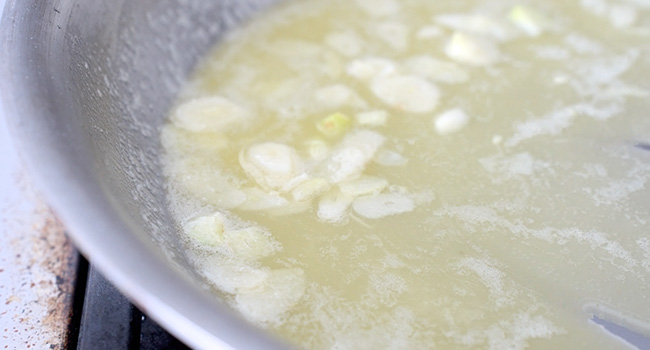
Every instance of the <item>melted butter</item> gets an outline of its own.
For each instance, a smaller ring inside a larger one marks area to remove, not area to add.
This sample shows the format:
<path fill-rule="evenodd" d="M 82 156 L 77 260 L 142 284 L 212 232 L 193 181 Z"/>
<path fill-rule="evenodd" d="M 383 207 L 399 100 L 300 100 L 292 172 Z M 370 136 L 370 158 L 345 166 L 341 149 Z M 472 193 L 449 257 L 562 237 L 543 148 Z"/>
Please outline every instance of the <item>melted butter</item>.
<path fill-rule="evenodd" d="M 643 1 L 530 1 L 525 10 L 508 0 L 489 2 L 360 0 L 354 1 L 311 0 L 284 4 L 232 34 L 202 64 L 179 98 L 179 107 L 161 133 L 172 208 L 181 227 L 218 212 L 224 220 L 205 229 L 228 238 L 206 239 L 218 245 L 198 244 L 188 232 L 181 233 L 198 268 L 218 295 L 248 318 L 306 349 L 404 349 L 427 348 L 462 349 L 618 349 L 624 345 L 588 320 L 594 313 L 650 336 L 650 244 L 648 239 L 650 152 L 635 145 L 649 142 L 650 5 Z M 377 147 L 353 159 L 373 158 L 345 174 L 328 175 L 333 156 L 352 143 L 346 136 L 374 133 L 361 144 L 376 142 Z M 218 129 L 200 131 L 204 124 L 174 123 L 174 118 L 205 97 L 217 101 Z M 241 163 L 253 145 L 273 143 L 276 163 Z M 327 136 L 317 127 L 332 114 L 341 129 Z M 255 227 L 254 243 L 236 241 L 237 232 L 248 232 Z M 375 202 L 340 193 L 338 187 L 350 193 L 373 192 Z M 366 179 L 351 186 L 348 177 Z M 300 200 L 296 203 L 295 187 L 301 185 Z M 318 216 L 325 208 L 332 219 Z M 258 258 L 244 258 L 237 250 Z M 329 207 L 318 207 L 325 197 Z"/>

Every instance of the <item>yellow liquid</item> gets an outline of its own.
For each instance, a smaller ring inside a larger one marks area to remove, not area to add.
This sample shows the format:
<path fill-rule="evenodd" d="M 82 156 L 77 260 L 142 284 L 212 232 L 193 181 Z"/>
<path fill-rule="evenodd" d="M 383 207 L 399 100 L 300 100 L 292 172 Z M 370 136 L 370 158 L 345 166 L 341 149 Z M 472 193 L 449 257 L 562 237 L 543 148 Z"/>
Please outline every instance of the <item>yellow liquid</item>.
<path fill-rule="evenodd" d="M 622 349 L 628 346 L 589 320 L 594 314 L 649 336 L 650 321 L 650 152 L 645 145 L 650 143 L 650 6 L 647 2 L 529 1 L 527 6 L 537 15 L 533 32 L 508 14 L 517 3 L 510 1 L 376 1 L 311 0 L 288 2 L 241 28 L 214 49 L 179 96 L 179 105 L 206 96 L 221 96 L 249 113 L 247 121 L 220 131 L 190 132 L 171 122 L 163 128 L 162 140 L 171 201 L 180 227 L 197 217 L 220 211 L 236 226 L 257 225 L 264 228 L 280 246 L 275 253 L 246 264 L 254 271 L 288 269 L 302 272 L 301 286 L 290 300 L 262 320 L 238 303 L 238 290 L 224 290 L 208 271 L 216 264 L 230 263 L 238 257 L 196 245 L 184 234 L 190 254 L 217 294 L 250 319 L 304 349 Z M 367 129 L 386 138 L 372 161 L 364 166 L 362 174 L 387 180 L 389 186 L 382 191 L 410 198 L 413 209 L 379 218 L 364 217 L 351 205 L 336 223 L 319 218 L 319 197 L 294 207 L 290 192 L 274 191 L 290 203 L 272 210 L 245 210 L 251 194 L 241 196 L 240 189 L 268 190 L 241 167 L 241 153 L 256 143 L 275 142 L 294 148 L 301 159 L 309 159 L 314 139 L 333 153 L 348 134 Z M 419 75 L 408 68 L 409 59 L 419 55 L 455 64 L 455 79 L 424 77 L 441 95 L 433 111 L 417 112 L 392 104 L 374 92 L 368 81 L 351 76 L 349 68 L 353 61 L 379 57 L 394 63 L 398 75 Z M 446 51 L 455 32 L 462 32 L 499 50 L 492 63 L 480 64 L 464 62 Z M 322 88 L 334 85 L 346 85 L 361 101 L 333 105 L 316 97 Z M 328 137 L 317 129 L 318 122 L 336 112 L 349 116 L 351 125 L 341 136 Z M 435 128 L 435 118 L 450 109 L 460 109 L 470 118 L 451 133 Z M 449 14 L 490 20 L 492 26 L 453 28 Z M 379 109 L 388 113 L 386 124 L 364 126 L 356 114 Z"/>

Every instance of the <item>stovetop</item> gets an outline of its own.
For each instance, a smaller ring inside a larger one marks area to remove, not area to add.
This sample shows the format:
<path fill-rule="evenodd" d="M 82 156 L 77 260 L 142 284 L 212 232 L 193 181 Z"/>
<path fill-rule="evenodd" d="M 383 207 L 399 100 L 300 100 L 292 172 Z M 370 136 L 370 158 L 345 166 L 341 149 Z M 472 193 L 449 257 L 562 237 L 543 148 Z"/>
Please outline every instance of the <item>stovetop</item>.
<path fill-rule="evenodd" d="M 78 270 L 75 292 L 74 312 L 72 319 L 69 349 L 86 350 L 185 350 L 189 348 L 168 333 L 138 309 L 93 267 L 88 265 L 87 261 L 81 259 Z"/>

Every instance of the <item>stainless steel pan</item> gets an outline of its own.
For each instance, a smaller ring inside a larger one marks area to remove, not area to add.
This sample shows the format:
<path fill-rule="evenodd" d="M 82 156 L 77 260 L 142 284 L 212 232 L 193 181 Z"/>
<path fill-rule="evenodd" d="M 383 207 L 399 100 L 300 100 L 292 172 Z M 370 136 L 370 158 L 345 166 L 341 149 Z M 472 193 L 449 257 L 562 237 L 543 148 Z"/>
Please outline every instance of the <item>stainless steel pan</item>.
<path fill-rule="evenodd" d="M 241 319 L 205 291 L 199 278 L 193 271 L 175 235 L 175 228 L 167 212 L 162 173 L 157 154 L 159 147 L 158 130 L 179 87 L 199 57 L 229 29 L 274 2 L 270 0 L 110 0 L 9 0 L 4 11 L 0 32 L 0 92 L 13 131 L 37 183 L 66 226 L 81 251 L 139 306 L 176 336 L 191 346 L 203 349 L 270 349 L 287 347 Z"/>

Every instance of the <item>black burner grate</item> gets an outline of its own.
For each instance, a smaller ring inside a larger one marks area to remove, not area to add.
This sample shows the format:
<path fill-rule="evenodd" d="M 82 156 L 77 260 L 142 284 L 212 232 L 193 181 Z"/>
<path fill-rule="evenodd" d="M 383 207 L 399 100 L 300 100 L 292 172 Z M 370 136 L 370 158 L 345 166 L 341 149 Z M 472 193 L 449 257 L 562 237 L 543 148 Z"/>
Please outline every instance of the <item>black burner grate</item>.
<path fill-rule="evenodd" d="M 82 258 L 78 273 L 78 280 L 75 293 L 74 315 L 71 330 L 69 349 L 88 350 L 186 350 L 190 349 L 167 332 L 139 310 L 93 267 Z"/>

